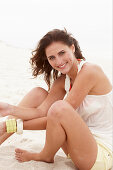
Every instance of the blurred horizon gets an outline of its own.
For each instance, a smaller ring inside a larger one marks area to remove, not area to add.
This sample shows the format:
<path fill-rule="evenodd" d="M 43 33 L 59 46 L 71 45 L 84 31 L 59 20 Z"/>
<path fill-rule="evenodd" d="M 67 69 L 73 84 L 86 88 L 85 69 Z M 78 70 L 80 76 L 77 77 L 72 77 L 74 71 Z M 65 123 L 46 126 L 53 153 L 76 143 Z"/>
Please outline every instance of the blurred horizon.
<path fill-rule="evenodd" d="M 0 30 L 0 41 L 10 46 L 17 48 L 23 48 L 32 50 L 36 48 L 38 41 L 49 31 L 56 28 L 60 29 L 64 29 L 64 27 L 76 38 L 79 43 L 80 47 L 85 58 L 88 58 L 89 61 L 94 62 L 101 64 L 104 59 L 104 63 L 108 62 L 110 68 L 112 65 L 112 0 L 84 0 L 86 1 L 80 0 L 66 0 L 68 1 L 62 0 L 46 0 L 48 1 L 40 0 L 13 0 L 7 1 L 9 0 L 3 0 L 5 1 L 0 0 L 0 21 L 1 25 Z"/>
<path fill-rule="evenodd" d="M 93 1 L 88 0 L 82 1 L 83 0 L 76 1 L 78 0 L 66 0 L 68 1 L 62 0 L 63 1 L 57 0 L 46 0 L 48 1 L 40 0 L 15 0 L 3 0 L 5 1 L 0 0 L 0 21 L 1 23 L 0 40 L 19 46 L 30 48 L 34 47 L 34 43 L 38 42 L 38 41 L 44 34 L 52 29 L 58 28 L 61 29 L 66 28 L 68 32 L 70 32 L 78 39 L 83 37 L 82 41 L 87 41 L 83 39 L 88 37 L 87 42 L 91 39 L 94 40 L 94 36 L 98 36 L 98 40 L 104 36 L 104 40 L 111 40 L 110 37 L 112 33 L 112 1 L 102 0 L 91 0 Z M 34 42 L 30 42 L 31 39 Z"/>

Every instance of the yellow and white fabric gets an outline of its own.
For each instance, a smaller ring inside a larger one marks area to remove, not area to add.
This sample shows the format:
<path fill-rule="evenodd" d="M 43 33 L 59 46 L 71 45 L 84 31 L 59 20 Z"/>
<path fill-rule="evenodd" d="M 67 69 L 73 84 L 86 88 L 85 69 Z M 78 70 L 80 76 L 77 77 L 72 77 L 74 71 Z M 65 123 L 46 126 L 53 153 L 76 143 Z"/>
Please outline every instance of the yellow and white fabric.
<path fill-rule="evenodd" d="M 22 134 L 23 132 L 23 121 L 21 119 L 17 119 L 17 134 Z"/>
<path fill-rule="evenodd" d="M 92 170 L 111 170 L 113 163 L 113 156 L 112 158 L 113 155 L 110 149 L 108 148 L 102 143 L 98 141 L 97 140 L 98 151 L 96 161 L 95 163 L 91 169 Z"/>
<path fill-rule="evenodd" d="M 15 120 L 17 119 L 7 119 L 6 122 L 6 127 L 7 133 L 12 133 L 16 132 L 18 134 L 22 134 L 23 132 L 23 121 L 20 119 Z"/>
<path fill-rule="evenodd" d="M 7 133 L 13 133 L 17 131 L 16 123 L 16 119 L 7 119 L 6 121 L 6 125 Z"/>

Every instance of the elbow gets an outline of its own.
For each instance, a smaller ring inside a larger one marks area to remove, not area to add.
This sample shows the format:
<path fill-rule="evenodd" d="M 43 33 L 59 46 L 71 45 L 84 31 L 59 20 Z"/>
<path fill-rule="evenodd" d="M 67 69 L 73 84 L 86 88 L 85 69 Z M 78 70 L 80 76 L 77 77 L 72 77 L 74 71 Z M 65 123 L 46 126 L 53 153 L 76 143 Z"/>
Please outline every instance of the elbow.
<path fill-rule="evenodd" d="M 68 99 L 65 99 L 66 103 L 67 101 L 75 110 L 77 108 L 77 104 L 74 100 L 68 101 Z"/>

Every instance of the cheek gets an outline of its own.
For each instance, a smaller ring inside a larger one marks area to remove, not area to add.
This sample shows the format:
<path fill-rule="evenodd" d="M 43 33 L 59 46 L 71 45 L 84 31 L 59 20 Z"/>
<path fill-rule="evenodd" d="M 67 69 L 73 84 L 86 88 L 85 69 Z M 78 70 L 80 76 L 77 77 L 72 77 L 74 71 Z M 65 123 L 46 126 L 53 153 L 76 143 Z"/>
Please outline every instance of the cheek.
<path fill-rule="evenodd" d="M 70 62 L 73 63 L 74 59 L 73 55 L 69 53 L 66 55 L 67 62 L 68 61 Z"/>
<path fill-rule="evenodd" d="M 48 61 L 51 66 L 53 67 L 54 66 L 54 62 L 50 61 Z"/>

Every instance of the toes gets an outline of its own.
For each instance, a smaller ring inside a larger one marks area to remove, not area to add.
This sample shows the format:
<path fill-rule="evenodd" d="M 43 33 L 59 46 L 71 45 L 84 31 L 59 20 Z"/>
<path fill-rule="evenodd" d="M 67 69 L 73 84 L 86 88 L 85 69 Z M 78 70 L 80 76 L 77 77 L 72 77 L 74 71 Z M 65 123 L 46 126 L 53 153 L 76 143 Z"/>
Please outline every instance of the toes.
<path fill-rule="evenodd" d="M 21 158 L 20 154 L 16 154 L 15 156 L 16 160 L 19 160 L 17 161 L 21 162 Z"/>
<path fill-rule="evenodd" d="M 25 150 L 24 150 L 17 148 L 15 150 L 15 156 L 16 160 L 18 160 L 20 162 L 25 162 L 27 160 L 24 160 L 25 155 L 24 154 Z"/>
<path fill-rule="evenodd" d="M 31 153 L 28 152 L 28 151 L 17 148 L 15 150 L 15 158 L 20 162 L 24 162 L 32 160 L 31 159 Z"/>
<path fill-rule="evenodd" d="M 20 152 L 20 150 L 21 149 L 17 148 L 16 147 L 15 152 Z"/>
<path fill-rule="evenodd" d="M 20 159 L 22 158 L 17 158 L 15 159 L 19 162 L 24 162 Z"/>
<path fill-rule="evenodd" d="M 22 158 L 21 157 L 17 155 L 14 157 L 18 160 Z"/>
<path fill-rule="evenodd" d="M 24 152 L 24 150 L 17 148 L 15 150 L 16 153 L 20 153 Z"/>
<path fill-rule="evenodd" d="M 15 156 L 19 157 L 23 154 L 20 153 L 15 153 Z"/>

